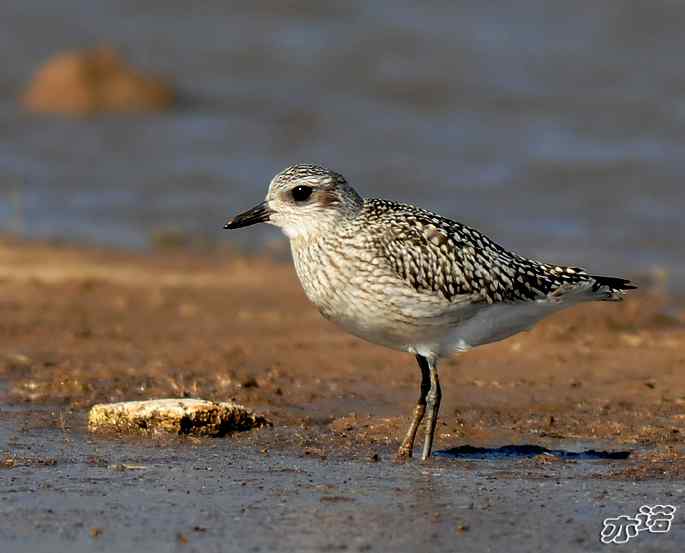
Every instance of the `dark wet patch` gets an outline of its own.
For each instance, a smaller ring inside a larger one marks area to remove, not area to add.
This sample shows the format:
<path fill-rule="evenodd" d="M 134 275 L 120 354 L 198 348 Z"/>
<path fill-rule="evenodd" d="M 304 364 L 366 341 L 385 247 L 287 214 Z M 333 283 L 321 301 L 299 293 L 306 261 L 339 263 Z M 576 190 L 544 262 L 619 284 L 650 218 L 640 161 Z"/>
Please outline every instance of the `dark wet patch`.
<path fill-rule="evenodd" d="M 496 448 L 478 447 L 466 445 L 435 452 L 435 456 L 463 459 L 486 460 L 496 460 L 533 457 L 540 455 L 548 455 L 563 459 L 584 460 L 595 460 L 599 459 L 610 460 L 619 460 L 626 459 L 631 455 L 632 451 L 600 451 L 593 449 L 582 451 L 569 451 L 561 449 L 550 449 L 537 445 L 524 444 L 522 445 L 509 445 Z"/>

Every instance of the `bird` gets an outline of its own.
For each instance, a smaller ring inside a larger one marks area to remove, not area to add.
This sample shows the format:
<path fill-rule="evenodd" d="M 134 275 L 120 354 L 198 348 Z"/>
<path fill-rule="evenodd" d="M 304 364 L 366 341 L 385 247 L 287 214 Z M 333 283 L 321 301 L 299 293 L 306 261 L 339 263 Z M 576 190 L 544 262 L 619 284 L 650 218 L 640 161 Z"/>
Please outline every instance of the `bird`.
<path fill-rule="evenodd" d="M 419 207 L 383 199 L 363 198 L 341 174 L 319 165 L 305 163 L 290 166 L 272 177 L 264 202 L 226 221 L 224 229 L 236 229 L 263 222 L 278 226 L 289 239 L 294 266 L 307 298 L 317 306 L 322 315 L 355 336 L 383 346 L 415 355 L 420 371 L 419 399 L 414 407 L 410 425 L 397 451 L 400 458 L 412 458 L 417 431 L 425 417 L 422 462 L 430 458 L 442 395 L 437 362 L 447 356 L 504 339 L 528 329 L 546 317 L 562 309 L 587 301 L 621 301 L 626 291 L 637 287 L 628 279 L 591 274 L 579 267 L 544 263 L 509 251 L 476 229 Z"/>

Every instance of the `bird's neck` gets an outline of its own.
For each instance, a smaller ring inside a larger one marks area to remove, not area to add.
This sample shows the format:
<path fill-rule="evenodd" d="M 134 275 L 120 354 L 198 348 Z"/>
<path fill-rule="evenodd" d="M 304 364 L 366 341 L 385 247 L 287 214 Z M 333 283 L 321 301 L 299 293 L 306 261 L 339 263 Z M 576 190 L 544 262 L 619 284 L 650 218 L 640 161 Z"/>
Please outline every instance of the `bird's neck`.
<path fill-rule="evenodd" d="M 349 214 L 341 214 L 334 216 L 330 216 L 323 218 L 299 221 L 297 223 L 281 227 L 282 231 L 290 240 L 293 247 L 324 241 L 329 237 L 339 232 L 341 228 L 349 222 L 350 218 Z"/>

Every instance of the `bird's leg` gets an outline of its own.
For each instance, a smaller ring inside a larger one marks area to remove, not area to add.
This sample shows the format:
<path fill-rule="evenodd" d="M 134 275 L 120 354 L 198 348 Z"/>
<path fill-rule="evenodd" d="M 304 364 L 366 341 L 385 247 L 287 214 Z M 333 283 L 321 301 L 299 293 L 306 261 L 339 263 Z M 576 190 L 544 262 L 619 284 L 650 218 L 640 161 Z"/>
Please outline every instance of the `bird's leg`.
<path fill-rule="evenodd" d="M 420 395 L 415 408 L 412 422 L 402 443 L 398 452 L 398 456 L 407 458 L 412 457 L 414 442 L 417 430 L 424 416 L 426 408 L 426 398 L 431 386 L 429 365 L 426 358 L 417 354 L 416 356 L 421 372 Z"/>
<path fill-rule="evenodd" d="M 425 461 L 430 457 L 431 453 L 436 423 L 441 400 L 441 389 L 438 376 L 437 367 L 437 359 L 434 357 L 429 357 L 427 360 L 429 366 L 430 382 L 430 389 L 427 395 L 427 405 L 428 415 L 426 421 L 424 446 L 422 453 L 422 460 Z"/>

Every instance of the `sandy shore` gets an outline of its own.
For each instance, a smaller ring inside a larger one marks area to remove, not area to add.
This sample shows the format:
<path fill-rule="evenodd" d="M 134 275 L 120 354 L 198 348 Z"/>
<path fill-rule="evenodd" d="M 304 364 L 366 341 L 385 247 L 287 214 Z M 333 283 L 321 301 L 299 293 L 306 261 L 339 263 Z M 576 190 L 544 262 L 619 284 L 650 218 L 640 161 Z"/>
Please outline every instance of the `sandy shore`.
<path fill-rule="evenodd" d="M 273 551 L 453 551 L 456 543 L 473 550 L 547 551 L 552 543 L 559 552 L 587 551 L 598 545 L 602 518 L 633 512 L 642 504 L 672 503 L 683 507 L 685 471 L 685 329 L 683 304 L 645 288 L 621 304 L 590 304 L 556 315 L 529 333 L 449 359 L 440 367 L 444 396 L 437 436 L 438 455 L 426 464 L 395 461 L 394 454 L 417 396 L 418 372 L 412 357 L 368 344 L 346 334 L 322 318 L 307 301 L 289 264 L 230 253 L 159 252 L 147 255 L 6 240 L 0 244 L 0 510 L 0 544 L 9 551 L 92 551 L 136 550 L 163 551 L 188 545 L 192 550 Z M 233 399 L 267 415 L 275 426 L 221 438 L 144 438 L 88 435 L 85 409 L 97 402 L 183 396 L 220 401 Z M 640 536 L 640 544 L 676 552 L 682 542 L 682 524 L 668 536 Z M 571 455 L 590 450 L 618 452 L 616 458 Z M 539 445 L 556 451 L 559 455 L 542 455 Z"/>
<path fill-rule="evenodd" d="M 290 265 L 263 258 L 238 257 L 228 252 L 205 254 L 181 252 L 144 255 L 5 240 L 0 247 L 0 302 L 3 314 L 0 330 L 0 374 L 8 383 L 8 396 L 11 401 L 60 402 L 82 410 L 93 403 L 185 395 L 213 400 L 233 399 L 267 412 L 278 425 L 296 428 L 313 427 L 308 446 L 323 453 L 349 447 L 364 454 L 378 445 L 394 449 L 407 422 L 418 388 L 418 371 L 411 356 L 371 345 L 347 335 L 322 318 L 305 297 Z M 628 443 L 653 446 L 659 462 L 643 466 L 644 476 L 670 477 L 685 474 L 685 462 L 680 457 L 685 435 L 685 312 L 660 295 L 644 289 L 621 304 L 586 304 L 553 317 L 531 332 L 449 359 L 441 367 L 444 396 L 437 442 L 438 449 L 458 446 L 535 442 L 541 437 L 581 440 L 602 439 L 621 447 Z"/>

